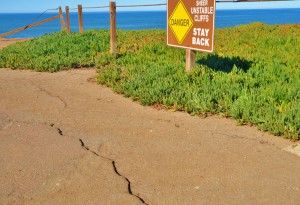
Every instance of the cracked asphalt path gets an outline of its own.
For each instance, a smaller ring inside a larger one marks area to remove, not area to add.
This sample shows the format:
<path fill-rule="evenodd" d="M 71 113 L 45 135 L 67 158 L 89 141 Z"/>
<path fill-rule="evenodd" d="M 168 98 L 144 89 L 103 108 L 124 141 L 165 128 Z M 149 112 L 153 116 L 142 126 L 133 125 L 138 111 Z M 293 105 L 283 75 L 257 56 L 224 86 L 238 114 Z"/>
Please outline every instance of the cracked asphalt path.
<path fill-rule="evenodd" d="M 234 120 L 213 116 L 204 119 L 190 116 L 184 113 L 156 110 L 150 107 L 144 107 L 139 104 L 114 93 L 108 88 L 93 83 L 88 80 L 96 74 L 94 70 L 75 70 L 56 73 L 39 73 L 27 71 L 0 69 L 0 204 L 135 204 L 163 205 L 170 204 L 300 204 L 300 158 L 297 154 L 298 145 L 291 142 L 259 131 L 255 127 L 237 126 Z"/>

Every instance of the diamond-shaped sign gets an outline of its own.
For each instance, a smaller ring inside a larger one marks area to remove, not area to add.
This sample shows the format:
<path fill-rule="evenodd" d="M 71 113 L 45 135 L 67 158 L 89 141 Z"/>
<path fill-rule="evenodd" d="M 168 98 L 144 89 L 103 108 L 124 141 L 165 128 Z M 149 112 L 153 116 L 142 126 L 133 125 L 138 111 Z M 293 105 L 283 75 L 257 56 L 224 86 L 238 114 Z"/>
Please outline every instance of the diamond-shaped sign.
<path fill-rule="evenodd" d="M 179 44 L 181 44 L 193 26 L 193 21 L 185 6 L 181 0 L 180 0 L 177 5 L 169 19 L 169 21 L 168 23 L 174 34 Z"/>

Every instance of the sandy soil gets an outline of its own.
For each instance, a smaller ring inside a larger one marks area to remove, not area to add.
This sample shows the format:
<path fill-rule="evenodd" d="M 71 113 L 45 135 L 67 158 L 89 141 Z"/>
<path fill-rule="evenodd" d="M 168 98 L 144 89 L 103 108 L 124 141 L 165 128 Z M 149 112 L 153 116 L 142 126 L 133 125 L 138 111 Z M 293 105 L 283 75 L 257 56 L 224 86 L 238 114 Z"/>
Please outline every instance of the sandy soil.
<path fill-rule="evenodd" d="M 18 42 L 22 42 L 28 40 L 30 39 L 21 39 L 23 38 L 17 39 L 12 39 L 0 38 L 0 49 L 12 44 Z"/>
<path fill-rule="evenodd" d="M 300 167 L 299 146 L 286 140 L 258 131 L 255 127 L 237 126 L 236 121 L 215 116 L 206 118 L 193 117 L 186 114 L 144 107 L 139 104 L 114 93 L 108 88 L 95 84 L 91 79 L 95 74 L 94 70 L 75 70 L 56 73 L 42 73 L 5 69 L 0 70 L 0 204 L 121 204 L 147 204 L 151 205 L 198 204 L 300 204 Z"/>

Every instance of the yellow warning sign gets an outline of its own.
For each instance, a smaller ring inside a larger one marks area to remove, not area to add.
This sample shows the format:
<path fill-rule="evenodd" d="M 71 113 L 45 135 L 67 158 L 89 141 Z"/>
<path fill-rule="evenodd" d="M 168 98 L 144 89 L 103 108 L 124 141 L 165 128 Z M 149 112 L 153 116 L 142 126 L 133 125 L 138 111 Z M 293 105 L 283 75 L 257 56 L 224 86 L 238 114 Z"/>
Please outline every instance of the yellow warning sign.
<path fill-rule="evenodd" d="M 214 39 L 215 17 L 216 0 L 167 0 L 167 44 L 171 46 L 194 50 L 209 52 L 213 52 L 214 48 Z"/>
<path fill-rule="evenodd" d="M 173 32 L 179 44 L 181 44 L 193 26 L 193 21 L 190 15 L 182 1 L 180 0 L 177 5 L 169 19 L 169 23 L 168 21 L 169 26 Z"/>

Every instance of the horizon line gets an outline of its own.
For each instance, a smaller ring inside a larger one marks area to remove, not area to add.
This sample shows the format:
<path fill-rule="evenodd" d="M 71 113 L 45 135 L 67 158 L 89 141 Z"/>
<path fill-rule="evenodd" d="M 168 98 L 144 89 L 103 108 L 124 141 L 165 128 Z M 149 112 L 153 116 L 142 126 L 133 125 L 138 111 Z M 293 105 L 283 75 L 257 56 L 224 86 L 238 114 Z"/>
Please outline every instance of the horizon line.
<path fill-rule="evenodd" d="M 270 10 L 287 9 L 300 9 L 300 7 L 297 8 L 293 7 L 287 7 L 283 8 L 277 7 L 275 8 L 218 8 L 215 10 Z M 166 9 L 159 9 L 157 10 L 120 10 L 116 12 L 151 12 L 166 11 Z M 22 13 L 26 14 L 27 13 L 40 13 L 43 11 L 19 11 L 5 12 L 1 12 L 0 10 L 0 15 L 3 14 L 9 14 Z M 86 13 L 100 12 L 103 13 L 109 13 L 109 10 L 105 11 L 100 11 L 95 9 L 94 11 L 83 11 Z M 46 13 L 58 13 L 54 11 L 53 11 L 49 11 Z M 77 11 L 70 11 L 70 13 L 77 13 Z M 63 13 L 65 13 L 64 11 Z"/>

